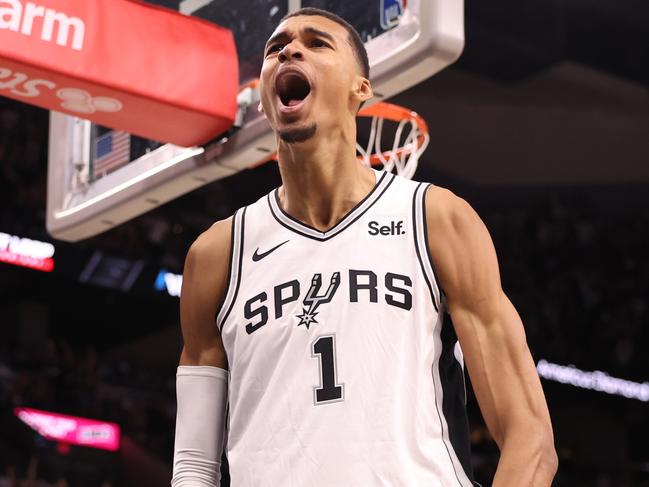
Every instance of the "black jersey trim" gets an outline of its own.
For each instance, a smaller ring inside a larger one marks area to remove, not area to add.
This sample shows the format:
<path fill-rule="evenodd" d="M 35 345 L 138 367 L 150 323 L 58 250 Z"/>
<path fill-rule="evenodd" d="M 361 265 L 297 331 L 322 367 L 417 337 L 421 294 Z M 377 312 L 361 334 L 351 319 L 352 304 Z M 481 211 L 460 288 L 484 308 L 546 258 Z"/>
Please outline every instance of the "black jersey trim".
<path fill-rule="evenodd" d="M 235 251 L 235 240 L 236 222 L 237 210 L 233 215 L 230 229 L 231 233 L 230 238 L 230 246 L 228 262 L 228 271 L 227 275 L 226 284 L 224 288 L 223 297 L 221 302 L 218 307 L 214 316 L 215 322 L 220 329 L 218 317 L 227 301 L 227 295 L 230 288 L 232 278 L 233 262 Z"/>
<path fill-rule="evenodd" d="M 442 411 L 447 423 L 449 440 L 464 472 L 471 482 L 475 482 L 471 461 L 471 451 L 469 437 L 469 426 L 466 408 L 466 388 L 464 370 L 462 366 L 455 356 L 455 347 L 458 340 L 450 314 L 444 308 L 441 333 L 442 351 L 438 361 L 438 367 L 443 394 L 442 403 Z"/>
<path fill-rule="evenodd" d="M 345 214 L 341 220 L 328 230 L 324 231 L 319 230 L 294 218 L 285 211 L 283 209 L 280 204 L 278 188 L 273 191 L 274 198 L 278 208 L 282 215 L 299 227 L 302 227 L 317 233 L 325 235 L 329 233 L 333 233 L 338 227 L 342 226 L 349 217 L 369 199 L 380 186 L 388 173 L 384 172 L 383 173 L 372 189 L 364 198 Z"/>
<path fill-rule="evenodd" d="M 440 413 L 438 401 L 437 386 L 437 382 L 435 376 L 435 369 L 434 371 L 435 364 L 433 363 L 431 370 L 431 374 L 435 391 L 435 407 L 442 432 L 442 442 L 444 445 L 446 450 L 458 484 L 462 487 L 462 482 L 459 477 L 449 447 L 445 438 L 445 432 L 444 423 L 446 420 L 446 416 L 443 412 L 443 406 L 444 396 L 442 399 L 442 412 Z M 443 327 L 444 316 L 439 316 L 442 321 L 441 327 Z M 442 392 L 442 396 L 444 395 L 443 385 L 441 383 Z M 435 359 L 437 360 L 441 359 L 441 352 L 440 357 Z M 441 372 L 440 374 L 440 382 L 441 380 Z M 450 440 L 450 433 L 449 438 Z"/>
<path fill-rule="evenodd" d="M 324 233 L 297 220 L 285 212 L 281 207 L 279 200 L 278 188 L 267 195 L 268 203 L 271 214 L 276 221 L 281 225 L 291 231 L 307 238 L 318 241 L 326 241 L 340 234 L 358 220 L 373 206 L 377 203 L 397 177 L 393 174 L 384 172 L 377 183 L 369 194 L 349 211 L 346 214 L 338 223 Z M 319 235 L 313 235 L 305 232 L 304 229 L 319 233 Z M 274 207 L 276 205 L 280 215 L 277 214 Z M 354 216 L 355 211 L 359 213 Z"/>
<path fill-rule="evenodd" d="M 247 207 L 244 207 L 241 213 L 241 220 L 239 224 L 240 232 L 240 237 L 238 257 L 238 268 L 236 284 L 228 309 L 219 325 L 219 329 L 222 331 L 223 327 L 227 320 L 232 310 L 237 298 L 241 282 L 244 244 L 245 222 Z"/>
<path fill-rule="evenodd" d="M 451 433 L 451 428 L 446 410 L 444 408 L 444 404 L 447 399 L 445 394 L 448 389 L 444 389 L 444 377 L 442 376 L 441 361 L 444 354 L 444 343 L 442 337 L 442 332 L 444 329 L 444 324 L 447 314 L 445 313 L 440 313 L 440 319 L 443 323 L 435 325 L 441 327 L 439 334 L 439 338 L 442 343 L 442 349 L 439 356 L 435 359 L 438 365 L 438 371 L 440 375 L 440 385 L 442 392 L 442 412 L 440 412 L 437 390 L 437 383 L 435 375 L 435 362 L 431 368 L 431 374 L 435 391 L 435 407 L 442 432 L 442 441 L 446 450 L 457 481 L 459 486 L 463 487 L 463 483 L 458 474 L 453 457 L 454 453 L 470 483 L 474 482 L 471 468 L 469 466 L 469 471 L 471 475 L 468 474 L 463 462 L 458 455 L 453 440 L 452 434 L 456 436 L 460 434 L 455 427 L 453 433 Z M 444 423 L 446 423 L 448 430 L 448 438 L 451 444 L 450 447 L 445 437 L 445 430 Z M 466 439 L 468 440 L 468 429 Z M 453 455 L 451 452 L 453 449 Z"/>
<path fill-rule="evenodd" d="M 415 190 L 413 198 L 413 218 L 415 229 L 415 244 L 417 255 L 433 304 L 440 316 L 434 332 L 436 343 L 438 338 L 441 345 L 437 356 L 431 368 L 431 374 L 435 391 L 435 407 L 442 431 L 442 439 L 457 481 L 460 486 L 464 485 L 458 470 L 460 466 L 469 483 L 473 484 L 473 473 L 470 461 L 470 452 L 468 426 L 468 420 L 466 416 L 466 396 L 463 369 L 454 356 L 454 347 L 457 340 L 450 317 L 442 300 L 442 295 L 432 263 L 428 241 L 425 206 L 425 196 L 430 183 L 420 183 Z M 439 375 L 439 388 L 442 398 L 440 406 L 439 399 L 435 364 Z M 432 286 L 436 286 L 439 293 L 439 304 Z M 430 268 L 427 268 L 423 259 L 424 253 L 427 257 Z M 425 250 L 419 247 L 425 245 Z M 423 235 L 418 234 L 422 231 Z"/>
<path fill-rule="evenodd" d="M 424 239 L 426 253 L 430 266 L 432 270 L 434 280 L 439 293 L 440 305 L 444 295 L 445 294 L 441 286 L 433 259 L 430 250 L 429 240 L 428 233 L 428 224 L 426 214 L 426 194 L 428 190 L 432 185 L 428 183 L 423 191 L 421 200 L 422 202 L 422 219 Z"/>
<path fill-rule="evenodd" d="M 420 224 L 418 221 L 416 212 L 417 206 L 417 201 L 419 194 L 419 189 L 427 183 L 419 183 L 414 192 L 413 198 L 412 217 L 414 228 L 414 233 L 413 231 L 416 254 L 427 286 L 431 297 L 431 300 L 436 311 L 439 312 L 436 296 L 435 295 L 424 263 L 422 257 L 420 249 L 420 244 L 418 236 L 418 232 Z"/>

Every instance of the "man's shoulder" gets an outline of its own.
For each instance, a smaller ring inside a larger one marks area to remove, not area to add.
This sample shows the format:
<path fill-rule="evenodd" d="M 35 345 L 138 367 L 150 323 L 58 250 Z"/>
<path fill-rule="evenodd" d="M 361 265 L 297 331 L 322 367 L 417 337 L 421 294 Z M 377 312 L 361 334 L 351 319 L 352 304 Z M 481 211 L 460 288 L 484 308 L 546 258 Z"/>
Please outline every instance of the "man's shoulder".
<path fill-rule="evenodd" d="M 427 187 L 425 197 L 426 209 L 427 215 L 440 218 L 448 218 L 467 211 L 471 208 L 467 201 L 457 195 L 450 189 L 432 184 Z"/>
<path fill-rule="evenodd" d="M 215 222 L 206 230 L 198 236 L 191 246 L 189 250 L 188 256 L 197 257 L 203 260 L 223 259 L 228 257 L 230 253 L 232 234 L 237 215 L 242 215 L 247 212 L 250 217 L 251 214 L 249 210 L 253 211 L 267 205 L 267 198 L 278 188 L 274 188 L 270 193 L 264 195 L 253 203 L 239 208 L 229 217 Z M 237 221 L 239 232 L 243 221 L 240 216 Z"/>
<path fill-rule="evenodd" d="M 445 296 L 451 300 L 464 299 L 473 300 L 484 296 L 481 285 L 494 274 L 485 275 L 485 268 L 492 272 L 494 261 L 497 274 L 497 261 L 488 230 L 474 209 L 462 198 L 445 188 L 430 186 L 426 195 L 426 220 L 429 252 L 436 269 L 440 287 L 444 289 Z"/>
<path fill-rule="evenodd" d="M 187 258 L 198 263 L 200 267 L 207 266 L 213 263 L 220 263 L 220 261 L 227 260 L 230 251 L 233 216 L 217 221 L 197 237 L 190 247 Z"/>
<path fill-rule="evenodd" d="M 457 195 L 452 191 L 446 188 L 434 185 L 431 185 L 427 188 L 425 197 L 426 217 L 427 224 L 429 231 L 429 236 L 435 235 L 442 236 L 449 233 L 462 234 L 470 227 L 474 226 L 480 220 L 475 211 L 467 201 Z"/>

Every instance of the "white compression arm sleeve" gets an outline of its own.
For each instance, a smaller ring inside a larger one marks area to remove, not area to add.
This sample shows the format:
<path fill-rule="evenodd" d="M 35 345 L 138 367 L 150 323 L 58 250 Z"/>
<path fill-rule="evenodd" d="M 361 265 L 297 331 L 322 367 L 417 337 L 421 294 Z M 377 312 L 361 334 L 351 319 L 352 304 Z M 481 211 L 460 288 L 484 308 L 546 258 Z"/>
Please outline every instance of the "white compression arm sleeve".
<path fill-rule="evenodd" d="M 225 436 L 225 430 L 228 374 L 226 370 L 210 366 L 179 366 L 177 370 L 177 410 L 172 487 L 220 487 L 220 473 L 221 459 Z"/>

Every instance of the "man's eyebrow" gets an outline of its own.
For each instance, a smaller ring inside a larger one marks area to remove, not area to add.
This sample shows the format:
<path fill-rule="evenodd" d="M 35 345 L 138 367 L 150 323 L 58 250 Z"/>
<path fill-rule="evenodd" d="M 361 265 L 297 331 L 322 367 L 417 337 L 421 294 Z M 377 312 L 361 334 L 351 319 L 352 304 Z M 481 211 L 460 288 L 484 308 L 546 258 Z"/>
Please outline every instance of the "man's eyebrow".
<path fill-rule="evenodd" d="M 324 31 L 322 31 L 313 27 L 305 27 L 304 32 L 317 36 L 325 38 L 335 44 L 335 38 L 330 34 Z"/>
<path fill-rule="evenodd" d="M 288 32 L 284 31 L 280 31 L 269 39 L 266 44 L 266 48 L 272 44 L 280 40 L 286 40 L 286 39 L 290 38 L 290 36 Z"/>
<path fill-rule="evenodd" d="M 318 29 L 314 27 L 309 26 L 304 28 L 302 32 L 324 38 L 335 44 L 336 42 L 335 38 L 327 32 Z M 292 36 L 286 31 L 281 31 L 271 37 L 267 42 L 265 47 L 266 49 L 272 44 L 279 41 L 288 39 Z"/>

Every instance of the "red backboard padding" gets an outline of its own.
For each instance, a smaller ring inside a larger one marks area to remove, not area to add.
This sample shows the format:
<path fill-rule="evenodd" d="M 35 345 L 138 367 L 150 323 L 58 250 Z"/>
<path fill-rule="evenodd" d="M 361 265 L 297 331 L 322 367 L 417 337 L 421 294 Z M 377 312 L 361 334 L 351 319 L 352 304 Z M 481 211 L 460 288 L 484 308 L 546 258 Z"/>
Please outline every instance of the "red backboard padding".
<path fill-rule="evenodd" d="M 233 36 L 229 30 L 171 10 L 132 0 L 0 0 L 0 95 L 45 108 L 88 119 L 102 125 L 123 130 L 150 139 L 187 146 L 204 143 L 232 127 L 237 110 L 238 62 Z"/>

